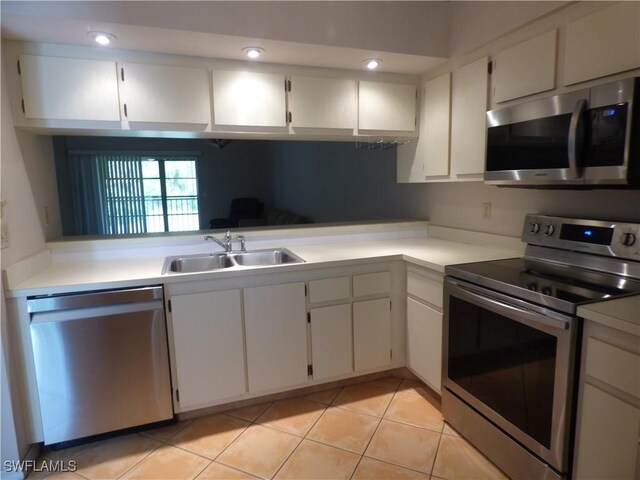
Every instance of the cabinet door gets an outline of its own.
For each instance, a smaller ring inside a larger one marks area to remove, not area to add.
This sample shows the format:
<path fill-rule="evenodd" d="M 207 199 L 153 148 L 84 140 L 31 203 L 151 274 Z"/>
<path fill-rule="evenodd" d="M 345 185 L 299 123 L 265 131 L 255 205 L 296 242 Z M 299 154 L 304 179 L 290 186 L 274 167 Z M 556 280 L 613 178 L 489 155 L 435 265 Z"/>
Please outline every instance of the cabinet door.
<path fill-rule="evenodd" d="M 494 75 L 495 86 L 494 95 L 494 102 L 501 102 L 548 90 L 552 90 L 555 86 L 556 44 L 557 36 L 557 30 L 553 30 L 544 34 L 506 49 L 497 54 L 494 64 L 495 68 Z"/>
<path fill-rule="evenodd" d="M 306 383 L 308 379 L 307 364 L 307 329 L 304 282 L 288 284 L 248 288 L 244 289 L 244 305 L 249 391 L 253 393 Z"/>
<path fill-rule="evenodd" d="M 636 478 L 636 470 L 640 423 L 640 409 L 613 396 L 589 384 L 584 384 L 581 409 L 578 422 L 578 432 L 575 479 L 629 479 Z"/>
<path fill-rule="evenodd" d="M 413 299 L 407 298 L 407 334 L 408 364 L 410 369 L 437 391 L 441 392 L 442 342 L 442 325 L 443 319 L 442 314 Z"/>
<path fill-rule="evenodd" d="M 292 116 L 291 127 L 312 128 L 349 129 L 354 129 L 356 125 L 356 80 L 306 77 L 293 76 L 291 80 L 291 92 L 289 93 L 290 109 Z"/>
<path fill-rule="evenodd" d="M 484 172 L 486 144 L 486 119 L 488 88 L 488 57 L 484 57 L 453 72 L 452 85 L 451 151 L 451 167 L 453 178 L 463 178 L 467 176 L 482 176 Z"/>
<path fill-rule="evenodd" d="M 451 109 L 451 74 L 448 73 L 429 81 L 425 85 L 425 96 L 424 111 L 421 120 L 421 135 L 424 145 L 424 172 L 426 177 L 434 177 L 445 176 L 449 174 L 450 119 Z"/>
<path fill-rule="evenodd" d="M 387 366 L 391 361 L 391 344 L 390 333 L 391 325 L 390 298 L 383 298 L 374 300 L 355 302 L 353 304 L 354 359 L 355 371 L 360 371 Z"/>
<path fill-rule="evenodd" d="M 183 411 L 204 406 L 218 400 L 246 393 L 244 350 L 242 324 L 240 290 L 225 291 L 171 296 L 172 313 L 171 317 L 175 357 L 174 361 L 180 398 L 180 409 Z"/>
<path fill-rule="evenodd" d="M 564 86 L 640 67 L 640 2 L 622 2 L 569 24 L 566 29 L 566 43 L 564 59 Z"/>
<path fill-rule="evenodd" d="M 416 85 L 410 85 L 385 83 L 366 81 L 359 81 L 358 108 L 358 129 L 363 130 L 396 131 L 415 131 L 416 125 Z"/>
<path fill-rule="evenodd" d="M 83 59 L 20 55 L 21 80 L 26 118 L 39 119 L 112 121 L 120 121 L 120 112 L 116 63 L 111 61 L 87 60 Z"/>
<path fill-rule="evenodd" d="M 328 379 L 347 374 L 352 372 L 352 337 L 351 314 L 351 305 L 346 304 L 334 306 L 310 309 L 313 376 L 314 380 Z"/>
<path fill-rule="evenodd" d="M 213 71 L 213 88 L 214 124 L 219 125 L 259 127 L 286 127 L 286 103 L 284 83 L 285 75 L 234 71 Z"/>
<path fill-rule="evenodd" d="M 123 94 L 128 120 L 132 122 L 155 123 L 189 124 L 205 126 L 210 123 L 210 101 L 207 74 L 205 69 L 129 63 L 122 66 L 123 70 Z"/>

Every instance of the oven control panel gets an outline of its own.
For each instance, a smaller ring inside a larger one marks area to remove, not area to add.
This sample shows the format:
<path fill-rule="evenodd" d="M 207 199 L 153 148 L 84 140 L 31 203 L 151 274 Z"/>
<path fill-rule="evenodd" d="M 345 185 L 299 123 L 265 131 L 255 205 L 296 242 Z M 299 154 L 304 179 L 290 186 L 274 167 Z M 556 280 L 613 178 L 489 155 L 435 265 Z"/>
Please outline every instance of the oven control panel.
<path fill-rule="evenodd" d="M 577 219 L 538 215 L 527 215 L 523 226 L 522 241 L 532 245 L 537 245 L 608 256 L 617 257 L 640 261 L 640 224 L 608 221 Z"/>

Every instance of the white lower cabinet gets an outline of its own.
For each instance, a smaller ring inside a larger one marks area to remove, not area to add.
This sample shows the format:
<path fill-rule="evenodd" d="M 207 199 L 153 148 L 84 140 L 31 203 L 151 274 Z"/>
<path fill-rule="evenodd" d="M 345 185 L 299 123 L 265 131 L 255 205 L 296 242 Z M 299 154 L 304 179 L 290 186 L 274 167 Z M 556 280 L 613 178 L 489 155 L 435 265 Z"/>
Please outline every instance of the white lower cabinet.
<path fill-rule="evenodd" d="M 411 298 L 407 298 L 407 361 L 409 368 L 437 392 L 441 392 L 442 346 L 442 331 L 443 317 L 441 313 Z"/>
<path fill-rule="evenodd" d="M 389 297 L 379 299 L 354 302 L 353 307 L 354 362 L 355 371 L 361 371 L 388 366 L 391 362 L 391 306 Z"/>
<path fill-rule="evenodd" d="M 308 381 L 307 332 L 305 286 L 303 282 L 286 284 L 244 288 L 244 309 L 246 337 L 248 385 L 250 393 L 274 390 L 290 386 L 302 385 Z"/>
<path fill-rule="evenodd" d="M 184 411 L 208 405 L 218 400 L 240 395 L 246 392 L 245 372 L 240 289 L 235 290 L 177 295 L 171 296 L 171 325 L 173 333 L 174 359 L 179 397 L 180 410 Z"/>
<path fill-rule="evenodd" d="M 639 443 L 638 427 L 640 426 L 640 408 L 622 400 L 590 384 L 585 384 L 582 399 L 582 413 L 580 419 L 580 431 L 578 440 L 580 447 L 578 451 L 575 478 L 580 479 L 629 479 L 638 478 L 637 466 L 640 461 L 638 457 Z"/>
<path fill-rule="evenodd" d="M 348 374 L 353 371 L 352 346 L 351 305 L 345 304 L 310 309 L 311 343 L 313 374 L 314 380 L 328 379 Z"/>
<path fill-rule="evenodd" d="M 574 464 L 574 480 L 600 479 L 621 480 L 640 478 L 640 338 L 636 335 L 590 321 L 585 321 L 584 325 Z"/>

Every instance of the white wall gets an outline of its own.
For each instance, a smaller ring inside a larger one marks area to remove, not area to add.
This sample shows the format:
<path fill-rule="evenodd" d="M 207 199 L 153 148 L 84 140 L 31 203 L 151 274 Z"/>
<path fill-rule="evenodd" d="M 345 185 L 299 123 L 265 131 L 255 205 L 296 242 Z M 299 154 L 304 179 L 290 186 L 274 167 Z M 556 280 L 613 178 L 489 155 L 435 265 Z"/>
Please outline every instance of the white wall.
<path fill-rule="evenodd" d="M 55 176 L 55 168 L 50 137 L 41 137 L 25 132 L 15 130 L 10 105 L 6 79 L 6 69 L 2 63 L 2 73 L 0 169 L 0 187 L 1 197 L 7 202 L 4 211 L 4 220 L 9 226 L 11 245 L 1 251 L 1 264 L 4 268 L 43 249 L 45 239 L 59 236 L 59 219 L 56 183 L 51 181 Z M 43 206 L 48 206 L 52 226 L 44 226 Z"/>
<path fill-rule="evenodd" d="M 571 3 L 566 1 L 457 1 L 450 2 L 451 14 L 450 43 L 450 57 L 457 57 L 510 32 L 529 22 Z"/>

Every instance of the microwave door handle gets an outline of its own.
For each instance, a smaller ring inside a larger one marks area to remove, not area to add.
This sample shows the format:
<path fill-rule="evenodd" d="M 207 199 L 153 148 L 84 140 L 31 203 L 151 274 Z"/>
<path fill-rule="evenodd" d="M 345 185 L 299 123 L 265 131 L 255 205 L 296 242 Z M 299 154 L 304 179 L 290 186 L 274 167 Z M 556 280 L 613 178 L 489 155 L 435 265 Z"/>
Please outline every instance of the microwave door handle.
<path fill-rule="evenodd" d="M 582 140 L 582 136 L 579 131 L 582 121 L 582 112 L 587 108 L 587 102 L 584 98 L 577 101 L 571 116 L 569 131 L 568 146 L 568 153 L 569 169 L 571 174 L 571 178 L 580 178 L 582 171 L 580 159 L 579 144 Z"/>

